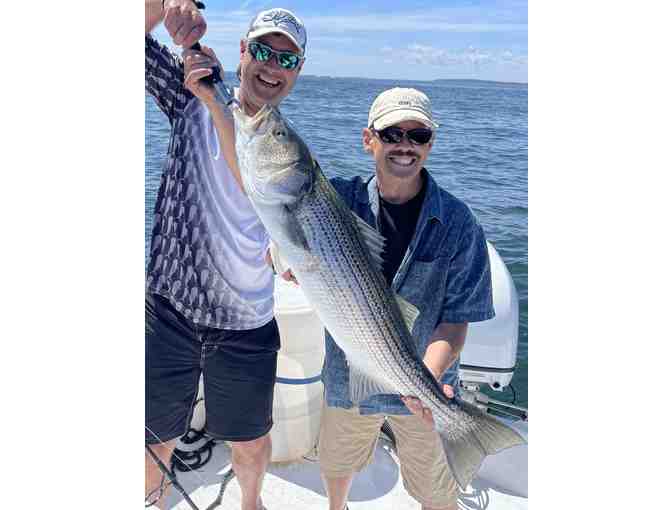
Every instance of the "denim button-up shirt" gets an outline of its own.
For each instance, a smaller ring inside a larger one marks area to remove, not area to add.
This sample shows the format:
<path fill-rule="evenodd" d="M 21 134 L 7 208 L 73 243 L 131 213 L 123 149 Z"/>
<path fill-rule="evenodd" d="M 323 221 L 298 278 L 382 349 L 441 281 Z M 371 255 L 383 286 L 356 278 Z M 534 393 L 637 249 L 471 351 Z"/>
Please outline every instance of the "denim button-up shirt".
<path fill-rule="evenodd" d="M 439 187 L 424 168 L 422 173 L 426 182 L 426 192 L 415 233 L 392 283 L 393 290 L 417 308 L 420 313 L 411 332 L 420 358 L 424 357 L 430 337 L 441 322 L 455 323 L 483 321 L 494 317 L 489 260 L 483 230 L 466 204 Z M 374 176 L 364 182 L 360 176 L 350 179 L 334 178 L 329 180 L 353 212 L 380 231 L 379 212 L 380 208 L 377 180 Z M 349 398 L 349 370 L 345 355 L 327 331 L 325 357 L 322 375 L 327 406 L 350 408 L 354 405 Z M 361 414 L 411 414 L 397 395 L 380 395 L 369 397 L 359 404 Z M 459 359 L 440 377 L 443 383 L 457 387 Z"/>

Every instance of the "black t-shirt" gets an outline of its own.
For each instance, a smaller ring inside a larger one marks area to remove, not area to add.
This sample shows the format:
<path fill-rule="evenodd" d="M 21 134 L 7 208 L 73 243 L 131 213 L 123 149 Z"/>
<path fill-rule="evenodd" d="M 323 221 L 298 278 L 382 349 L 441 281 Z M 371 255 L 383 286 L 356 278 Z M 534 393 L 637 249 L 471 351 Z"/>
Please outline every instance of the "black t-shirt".
<path fill-rule="evenodd" d="M 393 279 L 401 264 L 409 244 L 413 237 L 424 199 L 426 186 L 423 178 L 422 187 L 418 194 L 410 200 L 402 204 L 394 204 L 386 201 L 380 195 L 380 216 L 381 232 L 386 240 L 385 246 L 383 271 L 386 281 L 391 285 Z"/>

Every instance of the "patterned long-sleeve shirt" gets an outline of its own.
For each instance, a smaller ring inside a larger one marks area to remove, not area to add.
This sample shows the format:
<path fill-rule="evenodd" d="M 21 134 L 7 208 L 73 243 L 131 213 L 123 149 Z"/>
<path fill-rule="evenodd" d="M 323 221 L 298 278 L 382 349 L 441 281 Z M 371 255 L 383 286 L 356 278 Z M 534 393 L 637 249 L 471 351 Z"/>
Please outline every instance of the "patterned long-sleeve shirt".
<path fill-rule="evenodd" d="M 183 61 L 150 36 L 146 36 L 145 63 L 146 90 L 155 100 L 170 122 L 171 132 L 168 150 L 154 212 L 154 220 L 147 271 L 146 291 L 167 297 L 176 309 L 196 324 L 223 329 L 252 329 L 266 324 L 273 317 L 273 275 L 264 258 L 268 242 L 268 236 L 249 200 L 239 188 L 219 150 L 219 143 L 212 119 L 206 107 L 184 87 Z"/>

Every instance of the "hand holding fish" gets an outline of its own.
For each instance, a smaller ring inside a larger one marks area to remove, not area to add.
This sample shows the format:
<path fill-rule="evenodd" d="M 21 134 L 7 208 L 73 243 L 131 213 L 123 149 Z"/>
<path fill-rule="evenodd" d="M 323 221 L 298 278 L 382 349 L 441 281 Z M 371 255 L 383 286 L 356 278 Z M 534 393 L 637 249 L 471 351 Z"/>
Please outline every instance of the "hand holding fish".
<path fill-rule="evenodd" d="M 409 410 L 414 414 L 418 416 L 431 428 L 435 428 L 435 424 L 431 409 L 423 406 L 421 401 L 416 397 L 411 396 L 407 397 L 402 396 L 401 399 Z M 451 385 L 443 384 L 443 393 L 449 398 L 454 398 L 454 391 Z"/>
<path fill-rule="evenodd" d="M 207 25 L 205 20 L 193 1 L 189 0 L 165 0 L 164 5 L 164 25 L 169 34 L 172 38 L 174 43 L 187 49 L 200 40 L 206 32 Z"/>
<path fill-rule="evenodd" d="M 286 261 L 280 254 L 277 244 L 272 241 L 266 254 L 266 261 L 276 274 L 279 274 L 283 280 L 293 283 L 298 286 L 299 284 L 292 270 L 288 266 Z"/>
<path fill-rule="evenodd" d="M 286 281 L 292 282 L 296 285 L 298 286 L 299 284 L 290 268 L 288 270 L 280 274 L 281 278 L 282 278 Z"/>

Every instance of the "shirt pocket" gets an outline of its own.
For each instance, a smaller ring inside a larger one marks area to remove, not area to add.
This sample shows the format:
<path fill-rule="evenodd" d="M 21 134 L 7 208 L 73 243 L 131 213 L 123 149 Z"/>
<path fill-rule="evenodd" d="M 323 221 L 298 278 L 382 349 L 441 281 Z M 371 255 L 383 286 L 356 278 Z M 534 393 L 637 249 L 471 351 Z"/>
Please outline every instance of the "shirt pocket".
<path fill-rule="evenodd" d="M 448 266 L 448 257 L 439 257 L 431 261 L 413 261 L 410 265 L 404 282 L 403 283 L 404 295 L 417 299 L 416 306 L 426 304 L 428 296 L 432 296 L 432 300 L 443 295 Z"/>
<path fill-rule="evenodd" d="M 417 247 L 414 254 L 414 261 L 421 263 L 433 263 L 438 261 L 447 267 L 449 260 L 454 256 L 454 250 L 457 245 L 457 241 L 454 237 L 453 231 L 439 225 L 431 223 L 423 230 L 419 239 L 413 240 Z"/>

